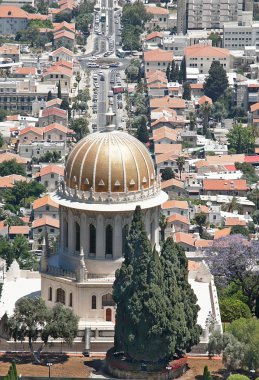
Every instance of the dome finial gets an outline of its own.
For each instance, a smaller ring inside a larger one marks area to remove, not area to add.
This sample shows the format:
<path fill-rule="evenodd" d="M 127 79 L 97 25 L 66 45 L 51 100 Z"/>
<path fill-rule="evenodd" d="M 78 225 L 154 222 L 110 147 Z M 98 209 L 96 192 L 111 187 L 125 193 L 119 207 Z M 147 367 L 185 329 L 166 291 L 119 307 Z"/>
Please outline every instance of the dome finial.
<path fill-rule="evenodd" d="M 114 123 L 113 124 L 113 119 L 115 115 L 115 113 L 112 108 L 112 105 L 109 99 L 109 105 L 108 109 L 106 113 L 106 131 L 109 132 L 115 130 L 116 127 Z"/>

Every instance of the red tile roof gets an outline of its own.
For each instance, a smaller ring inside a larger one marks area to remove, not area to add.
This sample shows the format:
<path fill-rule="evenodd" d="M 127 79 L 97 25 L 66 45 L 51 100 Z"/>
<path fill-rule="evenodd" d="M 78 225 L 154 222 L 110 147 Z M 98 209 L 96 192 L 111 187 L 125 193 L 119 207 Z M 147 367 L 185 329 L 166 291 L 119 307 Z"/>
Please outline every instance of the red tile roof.
<path fill-rule="evenodd" d="M 9 19 L 16 18 L 21 18 L 26 19 L 28 18 L 28 14 L 25 11 L 18 7 L 9 5 L 1 5 L 0 8 L 0 18 L 5 18 Z"/>
<path fill-rule="evenodd" d="M 176 154 L 176 153 L 178 154 L 182 152 L 182 144 L 155 144 L 154 154 L 162 154 L 167 153 Z"/>
<path fill-rule="evenodd" d="M 188 210 L 189 206 L 187 201 L 170 200 L 169 200 L 162 204 L 162 208 L 163 210 L 167 209 L 176 208 Z"/>
<path fill-rule="evenodd" d="M 17 235 L 15 234 L 27 235 L 29 234 L 30 228 L 27 226 L 10 226 L 9 231 L 9 235 Z"/>
<path fill-rule="evenodd" d="M 64 38 L 64 37 L 74 41 L 75 37 L 74 33 L 66 30 L 60 30 L 54 33 L 54 40 L 56 40 L 60 38 Z"/>
<path fill-rule="evenodd" d="M 173 59 L 173 55 L 172 51 L 167 51 L 160 49 L 153 49 L 155 50 L 145 51 L 144 54 L 144 61 L 147 62 L 171 62 Z"/>
<path fill-rule="evenodd" d="M 54 98 L 56 99 L 53 99 L 49 101 L 46 102 L 46 108 L 48 108 L 56 105 L 60 106 L 62 102 L 62 99 L 58 98 Z"/>
<path fill-rule="evenodd" d="M 154 15 L 169 15 L 169 10 L 161 7 L 151 6 L 146 6 L 146 11 L 151 14 Z"/>
<path fill-rule="evenodd" d="M 231 231 L 231 228 L 223 228 L 225 229 L 215 231 L 214 236 L 214 240 L 222 238 L 227 236 L 230 235 Z"/>
<path fill-rule="evenodd" d="M 171 178 L 173 179 L 171 179 L 164 181 L 161 182 L 161 188 L 163 189 L 167 189 L 167 188 L 172 186 L 182 188 L 184 188 L 184 182 L 177 179 Z"/>
<path fill-rule="evenodd" d="M 42 117 L 45 117 L 53 115 L 59 116 L 65 118 L 67 117 L 67 111 L 65 110 L 54 107 L 52 108 L 45 108 L 42 112 Z"/>
<path fill-rule="evenodd" d="M 230 54 L 228 49 L 226 49 L 215 47 L 209 45 L 205 45 L 195 44 L 196 45 L 189 46 L 185 48 L 184 53 L 186 57 L 199 58 L 197 57 L 214 58 L 212 57 L 219 58 L 224 58 L 229 57 Z"/>
<path fill-rule="evenodd" d="M 222 191 L 227 190 L 244 191 L 248 190 L 248 188 L 246 180 L 238 179 L 231 180 L 217 179 L 204 179 L 203 182 L 203 187 L 205 191 L 211 190 L 218 191 L 216 190 Z"/>
<path fill-rule="evenodd" d="M 13 74 L 20 75 L 35 75 L 37 73 L 37 69 L 34 67 L 16 67 L 13 72 L 15 73 Z"/>
<path fill-rule="evenodd" d="M 68 133 L 69 129 L 66 127 L 62 125 L 57 123 L 52 123 L 54 124 L 51 124 L 43 128 L 43 132 L 46 133 L 55 129 L 65 133 Z"/>
<path fill-rule="evenodd" d="M 48 225 L 55 228 L 59 228 L 59 220 L 53 218 L 48 216 L 45 216 L 45 217 L 34 220 L 32 224 L 32 228 L 37 228 L 43 226 Z"/>
<path fill-rule="evenodd" d="M 16 55 L 20 53 L 20 49 L 19 45 L 2 45 L 4 46 L 0 46 L 0 55 L 10 55 L 8 54 Z"/>
<path fill-rule="evenodd" d="M 173 214 L 167 218 L 167 222 L 170 223 L 179 222 L 185 224 L 190 225 L 190 223 L 188 219 L 184 216 L 176 213 L 177 214 Z"/>
<path fill-rule="evenodd" d="M 68 49 L 64 47 L 61 47 L 55 50 L 51 53 L 49 53 L 53 56 L 59 55 L 60 53 L 64 53 L 72 57 L 74 54 L 73 52 Z"/>
<path fill-rule="evenodd" d="M 227 217 L 225 221 L 225 225 L 228 226 L 234 226 L 238 225 L 241 226 L 246 226 L 246 224 L 247 224 L 245 220 L 241 220 L 237 217 Z"/>
<path fill-rule="evenodd" d="M 10 188 L 14 186 L 15 182 L 24 181 L 28 180 L 26 178 L 26 177 L 19 175 L 13 174 L 11 175 L 0 177 L 0 188 Z"/>
<path fill-rule="evenodd" d="M 258 155 L 254 155 L 256 156 L 245 156 L 245 162 L 248 163 L 252 163 L 250 164 L 255 163 L 259 163 L 259 159 Z"/>
<path fill-rule="evenodd" d="M 205 103 L 207 103 L 211 105 L 213 104 L 212 99 L 209 97 L 205 95 L 204 95 L 199 99 L 198 103 L 200 106 Z"/>
<path fill-rule="evenodd" d="M 22 157 L 17 154 L 15 154 L 8 152 L 4 152 L 6 153 L 0 153 L 0 163 L 3 163 L 5 161 L 9 161 L 14 159 L 18 164 L 26 164 L 28 160 Z"/>
<path fill-rule="evenodd" d="M 20 131 L 19 135 L 21 136 L 29 132 L 35 133 L 36 134 L 40 136 L 43 136 L 43 129 L 39 127 L 37 127 L 29 126 L 24 128 Z"/>
<path fill-rule="evenodd" d="M 156 38 L 160 38 L 164 37 L 162 35 L 162 33 L 155 31 L 152 32 L 146 36 L 147 37 L 144 39 L 149 40 Z"/>
<path fill-rule="evenodd" d="M 186 107 L 186 101 L 183 99 L 175 98 L 168 96 L 164 96 L 166 97 L 158 98 L 154 98 L 150 99 L 150 107 L 154 109 L 155 108 L 166 107 L 174 109 L 185 109 Z"/>
<path fill-rule="evenodd" d="M 251 112 L 255 112 L 255 111 L 259 110 L 259 102 L 256 103 L 250 106 L 250 110 Z"/>
<path fill-rule="evenodd" d="M 59 207 L 59 206 L 56 202 L 51 199 L 50 195 L 46 195 L 41 198 L 35 200 L 33 204 L 33 208 L 34 210 L 46 205 L 48 205 L 54 207 L 58 209 Z"/>
<path fill-rule="evenodd" d="M 51 173 L 57 174 L 63 177 L 64 175 L 64 168 L 57 165 L 49 165 L 42 168 L 41 169 L 37 174 L 36 172 L 36 177 L 41 177 L 47 175 Z"/>

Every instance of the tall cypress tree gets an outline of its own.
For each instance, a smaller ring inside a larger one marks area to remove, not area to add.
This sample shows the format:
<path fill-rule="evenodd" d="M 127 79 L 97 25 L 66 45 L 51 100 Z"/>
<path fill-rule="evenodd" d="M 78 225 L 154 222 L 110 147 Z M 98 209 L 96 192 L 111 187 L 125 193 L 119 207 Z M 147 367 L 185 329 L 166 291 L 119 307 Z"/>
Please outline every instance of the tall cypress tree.
<path fill-rule="evenodd" d="M 155 362 L 173 355 L 175 347 L 171 342 L 175 338 L 171 334 L 168 328 L 168 315 L 170 315 L 169 306 L 164 296 L 163 283 L 163 273 L 159 257 L 157 251 L 153 250 L 147 236 L 142 219 L 140 207 L 137 207 L 134 214 L 132 223 L 128 238 L 125 260 L 122 265 L 121 269 L 117 270 L 115 282 L 113 288 L 113 299 L 117 303 L 115 333 L 115 349 L 118 351 L 123 351 L 134 360 Z"/>
<path fill-rule="evenodd" d="M 184 83 L 186 80 L 186 61 L 184 56 L 183 59 L 181 62 L 179 73 L 179 80 L 178 78 L 179 83 Z"/>
<path fill-rule="evenodd" d="M 58 86 L 57 97 L 60 99 L 62 99 L 61 86 L 61 84 L 59 80 Z"/>
<path fill-rule="evenodd" d="M 178 63 L 176 63 L 175 68 L 175 81 L 178 81 L 179 79 L 179 67 Z"/>
<path fill-rule="evenodd" d="M 168 81 L 170 81 L 170 68 L 171 66 L 169 62 L 166 70 L 166 76 Z"/>
<path fill-rule="evenodd" d="M 199 307 L 197 304 L 197 299 L 191 287 L 188 282 L 188 265 L 184 250 L 173 241 L 173 238 L 169 237 L 163 245 L 161 253 L 161 263 L 163 268 L 164 280 L 164 287 L 169 301 L 173 307 L 173 315 L 174 323 L 171 327 L 172 331 L 176 338 L 176 349 L 179 351 L 190 351 L 192 346 L 198 343 L 201 332 L 201 328 L 197 323 L 197 318 Z"/>
<path fill-rule="evenodd" d="M 171 64 L 170 77 L 170 81 L 173 82 L 175 81 L 175 61 L 173 60 Z"/>

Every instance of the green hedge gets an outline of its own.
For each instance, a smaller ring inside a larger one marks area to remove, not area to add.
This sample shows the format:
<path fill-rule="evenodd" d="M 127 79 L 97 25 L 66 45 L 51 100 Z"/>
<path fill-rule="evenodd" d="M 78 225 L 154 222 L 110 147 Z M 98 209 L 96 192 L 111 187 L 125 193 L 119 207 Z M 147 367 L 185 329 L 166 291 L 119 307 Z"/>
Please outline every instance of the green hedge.
<path fill-rule="evenodd" d="M 231 375 L 226 379 L 229 380 L 251 380 L 246 376 L 238 374 L 233 374 L 235 375 Z"/>

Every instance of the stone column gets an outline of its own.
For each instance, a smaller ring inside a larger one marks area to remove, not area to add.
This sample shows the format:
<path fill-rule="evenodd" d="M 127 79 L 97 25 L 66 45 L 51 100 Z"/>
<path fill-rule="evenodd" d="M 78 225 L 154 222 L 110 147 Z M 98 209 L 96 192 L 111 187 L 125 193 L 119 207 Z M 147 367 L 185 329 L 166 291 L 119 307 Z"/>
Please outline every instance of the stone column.
<path fill-rule="evenodd" d="M 96 234 L 96 258 L 100 258 L 104 259 L 105 257 L 105 234 L 104 223 L 104 219 L 103 215 L 99 214 L 97 217 Z"/>
<path fill-rule="evenodd" d="M 64 243 L 64 217 L 65 215 L 64 210 L 62 206 L 61 205 L 59 211 L 60 227 L 60 247 L 59 247 L 61 251 L 64 251 L 65 248 Z"/>
<path fill-rule="evenodd" d="M 90 236 L 89 225 L 90 225 L 88 216 L 86 214 L 85 221 L 85 230 L 83 232 L 85 236 L 85 256 L 88 256 L 89 255 L 90 245 Z"/>
<path fill-rule="evenodd" d="M 81 212 L 80 219 L 80 249 L 82 246 L 84 254 L 85 255 L 86 255 L 88 251 L 86 249 L 86 216 L 85 214 Z"/>
<path fill-rule="evenodd" d="M 69 210 L 68 215 L 68 249 L 70 254 L 72 254 L 73 253 L 75 249 L 74 248 L 75 243 L 74 232 L 74 218 L 71 210 Z"/>
<path fill-rule="evenodd" d="M 151 220 L 150 215 L 151 217 L 150 213 L 150 209 L 148 209 L 145 214 L 144 221 L 145 219 L 145 226 L 147 234 L 149 239 L 151 239 L 150 228 Z"/>
<path fill-rule="evenodd" d="M 114 222 L 113 239 L 113 257 L 116 258 L 120 258 L 122 255 L 122 219 L 121 215 L 116 215 Z"/>

